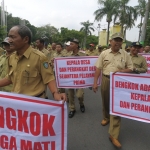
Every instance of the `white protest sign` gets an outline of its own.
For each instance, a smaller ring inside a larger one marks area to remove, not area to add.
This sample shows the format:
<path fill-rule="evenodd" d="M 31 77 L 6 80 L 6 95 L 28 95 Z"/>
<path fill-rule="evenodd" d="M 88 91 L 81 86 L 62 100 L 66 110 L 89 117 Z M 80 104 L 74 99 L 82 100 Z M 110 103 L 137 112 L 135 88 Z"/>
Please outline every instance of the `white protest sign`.
<path fill-rule="evenodd" d="M 110 83 L 110 114 L 118 116 L 120 116 L 144 122 L 150 123 L 150 76 L 145 74 L 125 74 L 117 73 L 115 74 L 111 74 Z"/>
<path fill-rule="evenodd" d="M 141 55 L 145 57 L 147 63 L 148 71 L 147 69 L 147 74 L 150 74 L 150 54 L 144 53 L 138 53 Z"/>
<path fill-rule="evenodd" d="M 54 62 L 55 66 L 55 73 L 57 85 L 58 88 L 79 88 L 92 87 L 94 80 L 94 76 L 96 68 L 95 66 L 96 60 L 99 58 L 96 56 L 86 56 L 84 57 L 75 57 L 55 58 Z M 99 77 L 98 84 L 99 86 L 100 84 L 100 79 Z"/>
<path fill-rule="evenodd" d="M 18 94 L 14 94 L 10 93 L 0 92 L 0 148 L 1 150 L 5 149 L 10 150 L 67 150 L 67 109 L 66 105 L 59 102 L 28 96 Z"/>

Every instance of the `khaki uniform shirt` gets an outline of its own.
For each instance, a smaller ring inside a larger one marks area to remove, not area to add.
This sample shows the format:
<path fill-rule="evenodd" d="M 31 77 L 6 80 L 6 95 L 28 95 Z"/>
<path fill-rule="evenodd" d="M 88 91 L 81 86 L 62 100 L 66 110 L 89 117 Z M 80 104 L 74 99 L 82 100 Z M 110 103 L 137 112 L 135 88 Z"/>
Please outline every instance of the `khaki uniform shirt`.
<path fill-rule="evenodd" d="M 0 79 L 1 79 L 5 78 L 8 73 L 8 58 L 10 57 L 5 54 L 4 53 L 1 57 L 0 55 Z M 11 92 L 12 88 L 12 84 L 10 84 L 10 85 L 2 87 L 0 87 L 0 91 L 2 91 Z"/>
<path fill-rule="evenodd" d="M 23 56 L 19 57 L 16 52 L 9 57 L 9 63 L 8 61 L 9 69 L 9 73 L 7 77 L 8 79 L 12 81 L 13 85 L 13 87 L 12 92 L 19 93 L 32 96 L 36 96 L 40 94 L 45 91 L 45 88 L 48 83 L 53 80 L 54 80 L 54 77 L 52 69 L 49 65 L 48 63 L 48 59 L 39 51 L 36 50 L 31 47 L 30 47 L 24 52 Z"/>
<path fill-rule="evenodd" d="M 133 63 L 134 68 L 136 68 L 136 70 L 140 73 L 145 73 L 147 70 L 147 64 L 146 59 L 142 56 L 141 55 L 133 56 L 130 55 L 131 59 Z"/>
<path fill-rule="evenodd" d="M 110 72 L 114 72 L 118 70 L 127 68 L 133 70 L 133 65 L 130 55 L 125 51 L 120 49 L 117 53 L 113 54 L 111 49 L 106 49 L 108 50 L 103 51 L 99 57 L 95 65 L 98 69 L 101 69 L 103 74 L 108 75 L 110 75 Z"/>
<path fill-rule="evenodd" d="M 85 53 L 79 52 L 76 54 L 73 53 L 73 50 L 70 54 L 70 55 L 67 56 L 87 56 Z"/>
<path fill-rule="evenodd" d="M 91 56 L 98 56 L 98 54 L 96 50 L 90 51 L 91 50 L 87 51 L 86 50 L 86 55 Z"/>
<path fill-rule="evenodd" d="M 5 54 L 5 50 L 4 49 L 0 47 L 0 56 L 4 54 Z"/>

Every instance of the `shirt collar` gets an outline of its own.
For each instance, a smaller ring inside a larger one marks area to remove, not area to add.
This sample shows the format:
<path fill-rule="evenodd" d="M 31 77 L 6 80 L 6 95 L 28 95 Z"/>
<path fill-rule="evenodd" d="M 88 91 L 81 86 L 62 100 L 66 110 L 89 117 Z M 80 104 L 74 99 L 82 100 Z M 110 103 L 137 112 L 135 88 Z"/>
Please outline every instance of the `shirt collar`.
<path fill-rule="evenodd" d="M 121 54 L 122 53 L 122 49 L 118 49 L 120 50 L 116 53 L 120 53 Z M 109 53 L 112 53 L 112 49 L 111 48 L 107 50 L 109 50 Z"/>
<path fill-rule="evenodd" d="M 23 56 L 27 58 L 28 59 L 31 53 L 32 49 L 32 47 L 30 45 L 29 48 L 24 52 Z M 19 57 L 18 55 L 16 51 L 16 58 L 20 58 Z"/>

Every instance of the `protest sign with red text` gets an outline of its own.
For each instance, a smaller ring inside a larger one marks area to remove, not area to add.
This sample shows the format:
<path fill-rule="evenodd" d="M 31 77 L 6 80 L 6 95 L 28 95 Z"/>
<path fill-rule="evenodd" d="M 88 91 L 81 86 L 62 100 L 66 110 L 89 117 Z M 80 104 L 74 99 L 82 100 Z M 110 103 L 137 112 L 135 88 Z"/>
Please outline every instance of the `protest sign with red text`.
<path fill-rule="evenodd" d="M 150 80 L 150 76 L 146 74 L 127 74 L 118 73 L 114 74 L 111 74 L 110 83 L 110 114 L 118 116 L 120 116 L 144 122 L 150 123 Z"/>
<path fill-rule="evenodd" d="M 145 57 L 147 64 L 148 69 L 147 70 L 147 74 L 150 74 L 150 54 L 144 53 L 138 53 L 141 55 Z"/>
<path fill-rule="evenodd" d="M 86 56 L 84 57 L 75 57 L 55 58 L 55 74 L 57 83 L 57 87 L 62 88 L 79 88 L 92 87 L 94 79 L 95 69 L 96 71 L 95 63 L 98 57 L 96 56 Z M 98 83 L 100 86 L 100 79 L 99 77 Z"/>
<path fill-rule="evenodd" d="M 10 150 L 66 150 L 67 144 L 67 111 L 66 104 L 63 104 L 60 102 L 33 97 L 18 94 L 14 94 L 10 93 L 0 92 L 0 148 L 1 150 L 5 149 Z"/>

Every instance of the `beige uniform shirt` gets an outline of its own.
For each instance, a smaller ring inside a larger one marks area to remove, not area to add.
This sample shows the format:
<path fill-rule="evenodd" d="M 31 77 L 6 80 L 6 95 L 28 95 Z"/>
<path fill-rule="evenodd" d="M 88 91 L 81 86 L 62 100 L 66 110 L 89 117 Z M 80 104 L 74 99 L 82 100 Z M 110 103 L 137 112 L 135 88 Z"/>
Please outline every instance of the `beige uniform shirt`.
<path fill-rule="evenodd" d="M 142 56 L 141 55 L 133 56 L 130 55 L 131 59 L 133 63 L 134 68 L 136 68 L 136 70 L 140 73 L 145 73 L 147 70 L 147 64 L 146 59 Z"/>
<path fill-rule="evenodd" d="M 87 56 L 85 53 L 79 52 L 76 54 L 75 55 L 72 51 L 70 54 L 70 55 L 67 56 Z"/>
<path fill-rule="evenodd" d="M 0 47 L 0 56 L 4 54 L 5 52 L 5 50 L 4 49 Z"/>
<path fill-rule="evenodd" d="M 108 50 L 103 51 L 99 57 L 95 65 L 98 69 L 101 69 L 103 74 L 108 75 L 110 75 L 110 72 L 113 72 L 118 71 L 118 70 L 127 68 L 133 70 L 133 65 L 130 55 L 125 51 L 120 49 L 116 54 L 112 53 L 112 50 L 110 49 L 106 49 Z"/>
<path fill-rule="evenodd" d="M 9 63 L 8 61 L 9 69 L 8 79 L 12 81 L 13 85 L 13 87 L 12 92 L 19 93 L 32 96 L 36 96 L 40 94 L 44 91 L 46 86 L 50 81 L 54 80 L 54 77 L 52 69 L 49 65 L 48 62 L 48 60 L 45 55 L 44 55 L 39 51 L 36 50 L 31 47 L 30 47 L 24 52 L 23 56 L 19 57 L 16 52 L 9 57 Z"/>
<path fill-rule="evenodd" d="M 1 79 L 5 78 L 8 73 L 8 58 L 10 57 L 5 54 L 4 53 L 1 57 L 0 55 L 0 79 Z M 12 84 L 10 84 L 10 85 L 2 87 L 0 87 L 0 91 L 2 91 L 11 92 L 12 88 Z"/>
<path fill-rule="evenodd" d="M 98 54 L 96 50 L 92 50 L 94 51 L 86 51 L 86 55 L 91 56 L 98 56 Z"/>

